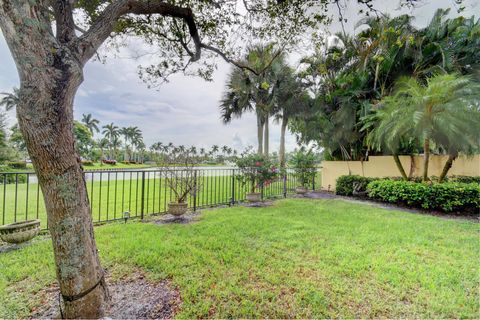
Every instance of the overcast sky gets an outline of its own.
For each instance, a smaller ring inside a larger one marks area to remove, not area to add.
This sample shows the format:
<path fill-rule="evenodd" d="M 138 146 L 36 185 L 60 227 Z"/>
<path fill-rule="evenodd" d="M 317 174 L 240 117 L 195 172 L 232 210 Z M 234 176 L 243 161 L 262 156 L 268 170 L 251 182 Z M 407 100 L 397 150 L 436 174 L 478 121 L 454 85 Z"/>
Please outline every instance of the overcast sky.
<path fill-rule="evenodd" d="M 138 61 L 127 57 L 132 48 L 125 48 L 118 57 L 108 59 L 106 64 L 91 61 L 85 66 L 84 80 L 75 99 L 75 117 L 80 120 L 83 113 L 90 113 L 100 121 L 102 125 L 113 122 L 118 126 L 137 126 L 143 131 L 145 143 L 149 146 L 157 141 L 188 145 L 209 146 L 213 144 L 229 145 L 241 150 L 248 145 L 256 145 L 256 122 L 253 114 L 246 115 L 241 119 L 234 119 L 230 125 L 225 125 L 220 121 L 218 107 L 230 66 L 220 60 L 218 69 L 214 74 L 214 82 L 209 82 L 196 78 L 177 75 L 170 78 L 170 82 L 157 89 L 149 89 L 138 77 L 137 71 Z M 13 60 L 3 37 L 0 32 L 0 92 L 11 91 L 12 87 L 19 86 L 18 76 Z M 416 26 L 422 27 L 429 21 L 437 8 L 453 7 L 452 15 L 456 15 L 454 0 L 430 0 L 413 11 Z M 353 24 L 359 19 L 357 1 L 350 1 L 345 13 L 348 20 L 346 26 L 347 32 L 354 32 Z M 398 9 L 398 0 L 376 1 L 376 8 L 393 16 L 407 11 Z M 480 6 L 477 0 L 464 0 L 467 9 L 463 15 L 480 17 Z M 274 124 L 271 128 L 271 150 L 277 150 L 279 143 L 279 126 Z M 324 29 L 328 32 L 336 32 L 342 29 L 337 18 L 332 25 Z M 295 138 L 289 134 L 287 138 L 287 150 L 293 150 L 295 146 Z M 13 112 L 9 114 L 10 122 L 16 121 Z M 332 8 L 331 15 L 336 16 L 336 8 Z M 294 64 L 296 59 L 291 59 Z"/>

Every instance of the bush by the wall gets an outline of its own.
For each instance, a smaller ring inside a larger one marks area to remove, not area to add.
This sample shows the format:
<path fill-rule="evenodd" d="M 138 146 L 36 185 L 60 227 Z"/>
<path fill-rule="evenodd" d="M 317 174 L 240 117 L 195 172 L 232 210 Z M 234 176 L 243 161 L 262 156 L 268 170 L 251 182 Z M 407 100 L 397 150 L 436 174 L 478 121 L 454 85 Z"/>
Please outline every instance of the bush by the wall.
<path fill-rule="evenodd" d="M 15 173 L 11 173 L 12 171 L 16 171 L 11 168 L 7 166 L 0 166 L 0 184 L 4 184 L 4 183 L 8 184 L 17 183 L 15 182 L 21 183 L 25 183 L 27 179 L 27 174 Z"/>
<path fill-rule="evenodd" d="M 375 178 L 364 177 L 356 175 L 345 175 L 339 177 L 336 181 L 336 194 L 341 195 L 349 196 L 353 195 L 353 183 L 358 182 L 360 186 L 359 192 L 366 191 L 366 188 L 369 182 L 375 180 Z"/>
<path fill-rule="evenodd" d="M 93 161 L 89 160 L 82 160 L 82 165 L 85 166 L 92 166 L 94 165 Z"/>
<path fill-rule="evenodd" d="M 27 166 L 26 162 L 22 161 L 17 161 L 13 162 L 8 162 L 7 164 L 9 168 L 16 169 L 26 169 L 27 167 Z"/>
<path fill-rule="evenodd" d="M 459 182 L 464 183 L 475 183 L 480 184 L 480 176 L 463 176 L 457 175 L 459 176 L 454 176 L 448 177 L 448 180 L 451 181 Z"/>
<path fill-rule="evenodd" d="M 367 187 L 368 197 L 386 202 L 406 205 L 425 209 L 438 210 L 446 212 L 453 212 L 478 213 L 480 209 L 480 185 L 473 183 L 468 184 L 456 182 L 436 183 L 431 184 L 406 181 L 396 181 L 388 180 L 375 180 L 370 182 Z"/>

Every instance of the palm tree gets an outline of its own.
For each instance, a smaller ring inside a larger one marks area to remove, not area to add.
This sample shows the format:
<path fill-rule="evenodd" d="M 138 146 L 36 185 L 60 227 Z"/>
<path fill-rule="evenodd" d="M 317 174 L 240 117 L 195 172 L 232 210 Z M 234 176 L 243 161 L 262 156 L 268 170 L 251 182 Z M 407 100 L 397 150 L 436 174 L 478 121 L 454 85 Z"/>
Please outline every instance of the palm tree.
<path fill-rule="evenodd" d="M 224 94 L 220 104 L 221 116 L 224 123 L 229 123 L 234 117 L 240 117 L 246 112 L 255 111 L 257 119 L 257 127 L 258 153 L 268 154 L 269 150 L 269 120 L 272 110 L 272 103 L 275 80 L 273 69 L 275 64 L 284 60 L 284 55 L 274 51 L 274 45 L 269 45 L 259 45 L 251 47 L 245 59 L 244 64 L 257 71 L 257 74 L 237 68 L 232 71 L 229 76 Z"/>
<path fill-rule="evenodd" d="M 274 103 L 275 121 L 280 122 L 281 120 L 281 129 L 279 155 L 279 161 L 281 169 L 285 167 L 285 135 L 289 120 L 294 116 L 298 116 L 306 111 L 310 100 L 309 96 L 295 76 L 294 72 L 289 66 L 284 63 L 279 63 L 276 65 L 280 68 L 273 70 L 276 74 L 275 78 L 277 79 L 274 94 Z"/>
<path fill-rule="evenodd" d="M 89 113 L 90 114 L 82 114 L 82 120 L 81 120 L 90 131 L 92 134 L 93 137 L 94 131 L 98 133 L 99 131 L 98 125 L 100 121 L 92 117 L 93 116 Z"/>
<path fill-rule="evenodd" d="M 127 128 L 128 132 L 129 140 L 132 144 L 132 149 L 133 157 L 134 161 L 136 161 L 135 156 L 135 152 L 143 143 L 142 131 L 137 127 L 136 126 L 134 127 L 129 127 Z"/>
<path fill-rule="evenodd" d="M 361 131 L 366 131 L 367 135 L 365 141 L 368 147 L 374 150 L 381 151 L 387 151 L 391 152 L 395 163 L 403 179 L 408 180 L 409 179 L 401 162 L 399 156 L 402 149 L 414 149 L 418 144 L 418 140 L 414 137 L 413 126 L 408 129 L 406 127 L 402 135 L 392 134 L 395 129 L 396 124 L 400 121 L 403 116 L 403 109 L 393 109 L 380 107 L 375 113 L 366 116 L 362 118 L 364 125 Z"/>
<path fill-rule="evenodd" d="M 219 151 L 219 146 L 217 145 L 213 145 L 211 148 L 211 154 L 213 155 Z"/>
<path fill-rule="evenodd" d="M 444 179 L 453 161 L 460 151 L 468 153 L 479 148 L 480 134 L 480 85 L 469 77 L 456 74 L 440 74 L 427 78 L 426 83 L 420 83 L 416 78 L 403 78 L 398 81 L 397 89 L 394 95 L 385 98 L 381 103 L 385 107 L 387 116 L 380 123 L 379 128 L 384 128 L 392 138 L 387 139 L 387 144 L 394 144 L 397 139 L 392 137 L 413 137 L 423 141 L 424 159 L 423 180 L 427 181 L 430 154 L 433 144 L 443 148 L 449 152 L 449 159 L 446 164 L 440 180 Z"/>
<path fill-rule="evenodd" d="M 111 146 L 113 150 L 113 158 L 116 159 L 117 159 L 117 153 L 118 149 L 121 147 L 122 143 L 122 141 L 120 139 L 119 135 L 118 135 L 114 137 L 111 142 Z"/>
<path fill-rule="evenodd" d="M 103 164 L 104 156 L 104 150 L 107 148 L 109 148 L 110 143 L 108 139 L 104 138 L 102 138 L 98 140 L 96 144 L 100 150 L 101 155 L 100 159 L 100 163 Z"/>
<path fill-rule="evenodd" d="M 119 129 L 119 134 L 123 136 L 124 140 L 125 147 L 124 148 L 124 162 L 129 161 L 128 156 L 128 143 L 130 135 L 130 132 L 128 128 L 126 127 L 121 127 L 123 128 Z"/>
<path fill-rule="evenodd" d="M 19 89 L 14 87 L 13 89 L 13 93 L 2 92 L 0 95 L 4 95 L 4 96 L 0 101 L 0 106 L 5 107 L 6 111 L 8 111 L 14 108 L 18 105 L 19 101 Z"/>
<path fill-rule="evenodd" d="M 418 48 L 415 58 L 415 66 L 414 75 L 418 77 L 429 76 L 436 72 L 459 72 L 463 74 L 471 73 L 480 60 L 480 37 L 478 37 L 478 31 L 480 27 L 480 21 L 473 16 L 469 18 L 462 16 L 452 19 L 447 19 L 450 9 L 438 9 L 435 13 L 428 26 L 417 32 L 416 39 L 418 43 Z"/>
<path fill-rule="evenodd" d="M 152 144 L 150 148 L 152 152 L 155 156 L 156 160 L 158 160 L 158 153 L 159 153 L 163 152 L 164 148 L 164 146 L 162 142 L 154 142 L 156 143 Z"/>
<path fill-rule="evenodd" d="M 110 142 L 109 145 L 109 157 L 113 159 L 113 152 L 112 148 L 114 139 L 116 139 L 119 135 L 119 128 L 112 123 L 114 122 L 111 123 L 106 125 L 101 128 L 105 129 L 102 132 L 102 133 L 106 139 Z"/>

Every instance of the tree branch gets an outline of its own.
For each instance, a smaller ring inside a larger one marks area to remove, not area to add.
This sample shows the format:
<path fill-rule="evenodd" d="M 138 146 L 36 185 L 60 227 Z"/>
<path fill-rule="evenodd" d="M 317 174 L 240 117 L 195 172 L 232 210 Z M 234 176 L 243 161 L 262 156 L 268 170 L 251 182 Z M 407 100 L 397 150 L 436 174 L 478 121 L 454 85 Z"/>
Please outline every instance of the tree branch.
<path fill-rule="evenodd" d="M 196 61 L 200 59 L 201 43 L 194 17 L 191 9 L 182 7 L 167 3 L 162 0 L 152 0 L 148 1 L 136 0 L 117 0 L 106 7 L 88 31 L 81 37 L 78 46 L 80 55 L 80 59 L 84 64 L 92 57 L 95 52 L 108 37 L 112 32 L 118 20 L 123 16 L 127 14 L 145 15 L 146 14 L 158 14 L 170 17 L 183 19 L 188 27 L 189 33 L 195 44 L 195 51 L 191 55 L 191 62 Z"/>
<path fill-rule="evenodd" d="M 282 52 L 282 50 L 277 50 L 277 51 L 267 65 L 266 65 L 260 70 L 256 70 L 249 66 L 238 62 L 230 58 L 219 49 L 207 44 L 201 43 L 201 48 L 211 51 L 217 54 L 223 59 L 227 62 L 230 63 L 235 66 L 242 69 L 247 70 L 258 76 L 264 72 L 270 67 L 273 62 Z"/>
<path fill-rule="evenodd" d="M 76 38 L 75 29 L 75 25 L 73 17 L 73 6 L 74 4 L 72 0 L 59 0 L 55 1 L 52 1 L 53 13 L 55 17 L 56 27 L 56 37 L 60 43 L 67 43 L 72 40 Z"/>

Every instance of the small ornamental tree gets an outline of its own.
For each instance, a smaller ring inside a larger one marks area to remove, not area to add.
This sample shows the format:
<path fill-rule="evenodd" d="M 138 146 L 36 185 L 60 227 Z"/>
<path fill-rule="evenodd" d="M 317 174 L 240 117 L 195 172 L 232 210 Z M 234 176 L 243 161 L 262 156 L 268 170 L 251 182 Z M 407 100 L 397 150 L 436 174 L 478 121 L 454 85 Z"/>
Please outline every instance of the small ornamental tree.
<path fill-rule="evenodd" d="M 258 154 L 250 154 L 244 155 L 236 160 L 236 164 L 238 167 L 240 172 L 236 177 L 244 184 L 249 184 L 250 188 L 250 192 L 253 193 L 260 188 L 269 184 L 275 179 L 278 173 L 278 169 L 274 164 L 269 157 L 262 154 Z"/>
<path fill-rule="evenodd" d="M 166 153 L 162 159 L 161 165 L 162 169 L 161 174 L 164 179 L 167 186 L 172 191 L 174 198 L 174 202 L 179 203 L 186 203 L 189 195 L 194 195 L 200 189 L 202 180 L 201 171 L 196 169 L 199 163 L 200 158 L 197 154 L 195 146 L 188 149 L 182 146 L 172 148 Z"/>
<path fill-rule="evenodd" d="M 297 151 L 293 153 L 292 157 L 289 162 L 290 166 L 292 166 L 294 170 L 294 177 L 299 181 L 299 186 L 306 187 L 312 184 L 316 174 L 315 161 L 315 156 L 311 150 L 306 151 L 303 147 Z"/>

